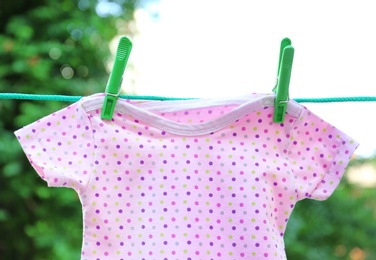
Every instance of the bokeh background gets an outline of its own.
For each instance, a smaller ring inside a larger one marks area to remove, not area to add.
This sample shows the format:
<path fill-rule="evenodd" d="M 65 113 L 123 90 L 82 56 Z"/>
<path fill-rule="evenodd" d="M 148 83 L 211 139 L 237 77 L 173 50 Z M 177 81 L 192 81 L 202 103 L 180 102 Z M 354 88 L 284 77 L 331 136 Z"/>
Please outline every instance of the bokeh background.
<path fill-rule="evenodd" d="M 368 57 L 356 55 L 356 50 L 370 48 L 367 31 L 361 25 L 369 25 L 370 21 L 365 18 L 369 11 L 364 1 L 354 2 L 354 10 L 358 10 L 358 20 L 343 11 L 343 5 L 327 6 L 321 0 L 307 6 L 291 4 L 289 16 L 278 11 L 282 7 L 267 3 L 259 9 L 243 10 L 237 1 L 217 1 L 119 0 L 0 0 L 0 93 L 52 94 L 82 96 L 104 91 L 112 65 L 114 51 L 120 36 L 126 35 L 135 43 L 125 75 L 123 90 L 129 94 L 200 97 L 247 93 L 252 90 L 270 92 L 273 86 L 268 87 L 277 66 L 279 42 L 285 35 L 297 40 L 296 54 L 301 50 L 301 57 L 320 60 L 322 67 L 311 65 L 323 74 L 317 72 L 297 58 L 294 62 L 292 85 L 296 97 L 342 96 L 349 87 L 343 85 L 348 81 L 355 87 L 355 78 L 367 78 L 370 66 L 362 64 Z M 82 239 L 82 212 L 78 197 L 73 190 L 50 188 L 34 172 L 22 151 L 13 133 L 17 129 L 68 105 L 64 102 L 0 99 L 0 259 L 66 260 L 79 259 Z M 327 201 L 321 202 L 306 200 L 298 203 L 289 221 L 285 237 L 288 259 L 325 259 L 374 260 L 376 256 L 376 150 L 375 137 L 368 135 L 365 149 L 355 154 L 339 187 Z M 368 120 L 350 123 L 351 111 L 366 109 L 335 104 L 312 106 L 327 121 L 338 119 L 344 131 L 348 132 L 343 121 L 357 127 L 349 132 L 362 143 L 363 135 L 357 131 L 373 131 L 372 113 L 376 108 L 376 104 L 367 105 Z M 298 31 L 291 25 L 287 31 L 282 17 L 287 17 L 288 24 L 300 24 L 305 21 L 304 11 L 311 22 Z M 375 96 L 374 80 L 368 80 L 369 89 L 362 90 L 359 86 L 357 94 Z M 311 77 L 305 92 L 295 86 L 300 84 L 298 74 Z M 249 26 L 240 17 L 257 16 L 267 17 Z M 304 50 L 306 37 L 311 42 L 316 41 L 317 49 Z M 326 65 L 340 67 L 343 74 L 330 74 Z M 232 56 L 246 60 L 249 69 L 235 60 L 223 59 Z M 350 62 L 345 68 L 340 66 L 348 61 L 349 56 L 358 57 L 358 63 Z M 325 59 L 319 55 L 329 48 L 334 55 Z M 317 24 L 325 17 L 333 22 L 321 27 Z M 317 91 L 314 85 L 321 82 L 328 91 Z M 338 51 L 340 40 L 349 52 Z M 332 33 L 319 34 L 324 27 L 329 27 Z M 269 75 L 261 72 L 269 70 L 269 65 L 274 68 Z M 231 87 L 236 84 L 245 86 L 238 89 Z M 220 65 L 215 68 L 209 60 Z M 344 42 L 346 33 L 350 42 Z M 262 55 L 262 60 L 256 57 L 257 53 Z M 352 44 L 355 36 L 358 45 Z M 332 91 L 338 81 L 337 91 Z M 323 14 L 317 10 L 326 10 Z M 183 19 L 186 25 L 180 24 Z"/>

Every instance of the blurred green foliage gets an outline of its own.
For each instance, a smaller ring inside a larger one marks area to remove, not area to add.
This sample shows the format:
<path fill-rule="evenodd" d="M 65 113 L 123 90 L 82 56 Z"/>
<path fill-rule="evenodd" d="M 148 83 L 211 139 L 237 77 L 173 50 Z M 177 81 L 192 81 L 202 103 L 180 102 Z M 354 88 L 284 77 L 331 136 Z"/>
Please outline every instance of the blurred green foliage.
<path fill-rule="evenodd" d="M 24 0 L 14 0 L 10 1 L 0 1 L 0 92 L 73 95 L 88 95 L 104 91 L 108 78 L 107 65 L 111 58 L 109 42 L 120 33 L 133 34 L 130 29 L 137 0 L 113 1 L 118 10 L 116 14 L 102 12 L 98 15 L 98 2 L 94 0 L 59 0 L 55 1 L 43 0 L 32 1 Z M 38 177 L 27 161 L 13 133 L 17 129 L 64 107 L 68 103 L 54 102 L 7 100 L 0 100 L 0 250 L 0 259 L 79 259 L 82 240 L 82 215 L 80 202 L 76 193 L 69 189 L 50 189 L 42 179 Z"/>
<path fill-rule="evenodd" d="M 103 92 L 108 78 L 106 65 L 110 58 L 109 43 L 119 32 L 132 34 L 130 27 L 137 0 L 113 1 L 121 12 L 107 14 L 102 12 L 98 15 L 96 8 L 98 3 L 94 0 L 60 0 L 56 1 L 40 0 L 30 1 L 24 0 L 0 1 L 0 92 L 52 94 L 77 95 L 88 95 L 98 92 Z M 79 259 L 82 240 L 82 219 L 81 204 L 75 191 L 68 189 L 50 189 L 31 167 L 20 147 L 13 133 L 17 129 L 66 106 L 66 103 L 54 102 L 7 100 L 0 100 L 0 259 L 31 259 L 40 260 Z M 305 259 L 349 259 L 353 260 L 376 259 L 376 189 L 361 188 L 350 184 L 344 179 L 334 194 L 326 202 L 321 202 L 306 200 L 298 203 L 289 222 L 285 237 L 288 259 L 296 260 Z M 375 164 L 376 158 L 364 160 L 353 160 L 352 167 L 366 163 Z"/>
<path fill-rule="evenodd" d="M 365 188 L 349 183 L 346 177 L 345 177 L 330 198 L 324 201 L 305 200 L 298 202 L 288 223 L 285 240 L 288 259 L 310 259 L 314 260 L 322 259 L 329 260 L 333 259 L 360 260 L 371 260 L 376 259 L 376 188 Z M 349 165 L 348 169 L 364 164 L 375 165 L 376 158 L 365 158 L 352 160 Z"/>

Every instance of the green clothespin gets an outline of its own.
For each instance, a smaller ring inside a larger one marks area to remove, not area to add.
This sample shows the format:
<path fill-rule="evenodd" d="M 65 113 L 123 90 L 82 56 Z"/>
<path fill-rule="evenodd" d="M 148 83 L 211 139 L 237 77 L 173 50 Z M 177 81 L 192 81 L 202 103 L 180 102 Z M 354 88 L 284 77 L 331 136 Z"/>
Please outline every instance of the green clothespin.
<path fill-rule="evenodd" d="M 289 87 L 292 68 L 293 59 L 294 55 L 294 49 L 291 45 L 291 39 L 286 38 L 281 41 L 280 53 L 279 58 L 277 84 L 273 90 L 276 94 L 275 102 L 274 115 L 273 119 L 275 123 L 283 123 L 284 121 L 287 105 L 289 98 Z"/>
<path fill-rule="evenodd" d="M 112 120 L 113 114 L 118 96 L 120 92 L 121 83 L 127 62 L 132 48 L 132 44 L 130 40 L 126 37 L 122 37 L 119 42 L 117 51 L 113 67 L 106 89 L 106 94 L 102 108 L 101 119 Z"/>

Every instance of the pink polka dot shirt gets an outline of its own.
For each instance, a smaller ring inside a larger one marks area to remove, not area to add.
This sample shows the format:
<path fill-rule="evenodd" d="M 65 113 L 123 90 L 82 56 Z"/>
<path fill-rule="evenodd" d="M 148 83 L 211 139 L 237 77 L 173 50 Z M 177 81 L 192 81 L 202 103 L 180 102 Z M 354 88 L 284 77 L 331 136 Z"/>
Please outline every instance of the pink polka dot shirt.
<path fill-rule="evenodd" d="M 273 123 L 273 109 L 274 95 L 254 94 L 236 98 L 169 101 L 131 100 L 118 99 L 112 122 L 100 119 L 103 100 L 103 93 L 84 98 L 61 110 L 20 129 L 15 133 L 33 167 L 49 186 L 73 188 L 79 195 L 83 212 L 83 238 L 81 259 L 286 259 L 283 237 L 289 217 L 298 201 L 306 198 L 320 200 L 328 198 L 333 192 L 342 178 L 345 168 L 358 143 L 296 102 L 289 101 L 284 124 Z"/>

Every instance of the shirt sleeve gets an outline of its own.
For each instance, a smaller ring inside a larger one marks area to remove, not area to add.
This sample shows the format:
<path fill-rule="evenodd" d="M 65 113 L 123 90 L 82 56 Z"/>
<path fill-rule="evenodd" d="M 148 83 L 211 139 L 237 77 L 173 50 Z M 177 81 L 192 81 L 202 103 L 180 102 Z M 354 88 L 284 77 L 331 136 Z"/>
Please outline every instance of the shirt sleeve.
<path fill-rule="evenodd" d="M 359 146 L 358 142 L 354 140 L 338 129 L 323 120 L 304 107 L 291 132 L 288 156 L 295 182 L 296 192 L 299 200 L 306 198 L 318 200 L 325 200 L 333 193 L 342 178 L 346 168 L 355 150 Z"/>
<path fill-rule="evenodd" d="M 49 187 L 67 187 L 75 189 L 78 193 L 82 193 L 86 187 L 94 170 L 95 160 L 93 132 L 90 121 L 79 101 L 57 112 L 45 117 L 18 130 L 15 133 L 29 161 L 36 171 L 47 183 Z"/>

